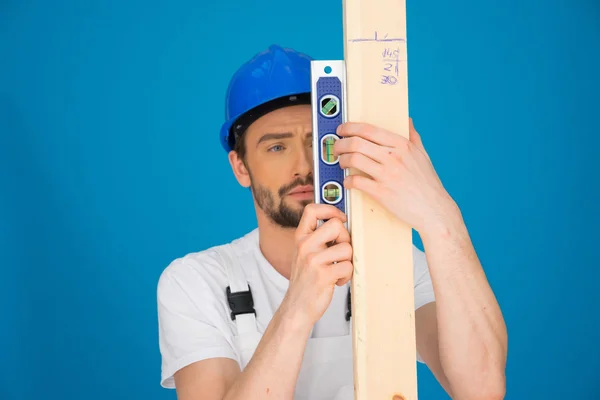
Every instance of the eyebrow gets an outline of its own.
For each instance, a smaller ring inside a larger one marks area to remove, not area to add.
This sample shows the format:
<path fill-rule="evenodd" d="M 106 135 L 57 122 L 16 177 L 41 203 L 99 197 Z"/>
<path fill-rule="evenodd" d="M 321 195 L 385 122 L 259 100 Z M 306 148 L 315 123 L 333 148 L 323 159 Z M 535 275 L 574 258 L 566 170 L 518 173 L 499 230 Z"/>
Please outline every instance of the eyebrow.
<path fill-rule="evenodd" d="M 293 134 L 288 132 L 284 132 L 286 133 L 269 133 L 265 134 L 258 140 L 257 145 L 257 146 L 262 142 L 264 142 L 270 140 L 277 140 L 282 139 L 289 138 L 293 136 Z M 306 133 L 306 136 L 312 136 L 312 131 Z"/>

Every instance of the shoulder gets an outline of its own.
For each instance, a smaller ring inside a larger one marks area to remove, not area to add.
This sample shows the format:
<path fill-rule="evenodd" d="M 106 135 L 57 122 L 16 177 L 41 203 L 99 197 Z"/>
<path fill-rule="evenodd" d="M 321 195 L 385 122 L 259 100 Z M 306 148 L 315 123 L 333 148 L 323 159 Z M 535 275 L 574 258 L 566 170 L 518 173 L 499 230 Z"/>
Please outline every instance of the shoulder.
<path fill-rule="evenodd" d="M 157 291 L 157 307 L 159 335 L 159 346 L 162 358 L 161 384 L 165 387 L 174 387 L 173 377 L 176 371 L 199 360 L 220 357 L 230 358 L 239 361 L 239 356 L 233 339 L 237 332 L 236 324 L 230 318 L 225 289 L 228 285 L 228 256 L 239 251 L 243 254 L 246 248 L 250 248 L 254 233 L 250 233 L 229 243 L 211 247 L 203 250 L 186 254 L 171 261 L 162 272 L 158 280 Z"/>
<path fill-rule="evenodd" d="M 157 286 L 157 294 L 160 299 L 170 295 L 174 292 L 194 293 L 195 295 L 200 292 L 209 293 L 227 287 L 227 268 L 231 257 L 242 257 L 251 253 L 253 244 L 257 242 L 257 229 L 226 243 L 195 252 L 191 252 L 174 259 L 167 265 L 160 275 Z"/>

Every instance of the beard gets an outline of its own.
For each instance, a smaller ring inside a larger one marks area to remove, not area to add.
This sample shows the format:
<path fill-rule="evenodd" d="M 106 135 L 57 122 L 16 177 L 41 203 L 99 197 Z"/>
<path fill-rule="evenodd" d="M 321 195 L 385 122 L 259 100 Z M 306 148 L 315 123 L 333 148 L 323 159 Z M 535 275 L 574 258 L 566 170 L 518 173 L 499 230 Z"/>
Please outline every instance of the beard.
<path fill-rule="evenodd" d="M 312 173 L 304 178 L 299 178 L 288 184 L 281 187 L 278 191 L 278 203 L 276 204 L 274 195 L 266 188 L 254 182 L 250 175 L 251 187 L 258 207 L 265 213 L 268 218 L 278 225 L 285 228 L 297 228 L 303 213 L 305 206 L 313 202 L 310 200 L 302 200 L 300 209 L 286 204 L 283 197 L 297 186 L 308 185 L 313 185 L 313 180 Z"/>

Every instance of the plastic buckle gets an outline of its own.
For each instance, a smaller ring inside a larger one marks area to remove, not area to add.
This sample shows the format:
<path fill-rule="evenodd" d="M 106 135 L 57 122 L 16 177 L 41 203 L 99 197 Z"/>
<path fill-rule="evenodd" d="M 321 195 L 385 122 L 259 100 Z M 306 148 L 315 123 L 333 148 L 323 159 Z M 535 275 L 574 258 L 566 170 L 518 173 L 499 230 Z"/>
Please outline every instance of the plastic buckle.
<path fill-rule="evenodd" d="M 244 314 L 254 313 L 256 315 L 254 307 L 253 299 L 250 287 L 249 286 L 247 291 L 232 293 L 229 285 L 226 290 L 227 297 L 230 309 L 231 309 L 231 319 L 235 320 L 237 315 Z"/>

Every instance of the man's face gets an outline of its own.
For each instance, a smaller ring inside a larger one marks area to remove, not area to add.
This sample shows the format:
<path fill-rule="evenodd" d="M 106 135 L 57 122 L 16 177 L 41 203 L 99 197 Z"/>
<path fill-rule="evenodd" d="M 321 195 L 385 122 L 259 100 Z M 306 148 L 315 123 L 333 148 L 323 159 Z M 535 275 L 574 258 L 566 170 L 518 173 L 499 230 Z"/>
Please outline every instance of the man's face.
<path fill-rule="evenodd" d="M 296 228 L 298 225 L 305 206 L 314 201 L 312 150 L 312 113 L 310 105 L 296 105 L 274 111 L 260 118 L 249 127 L 246 133 L 246 162 L 256 204 L 268 218 L 283 227 Z"/>

